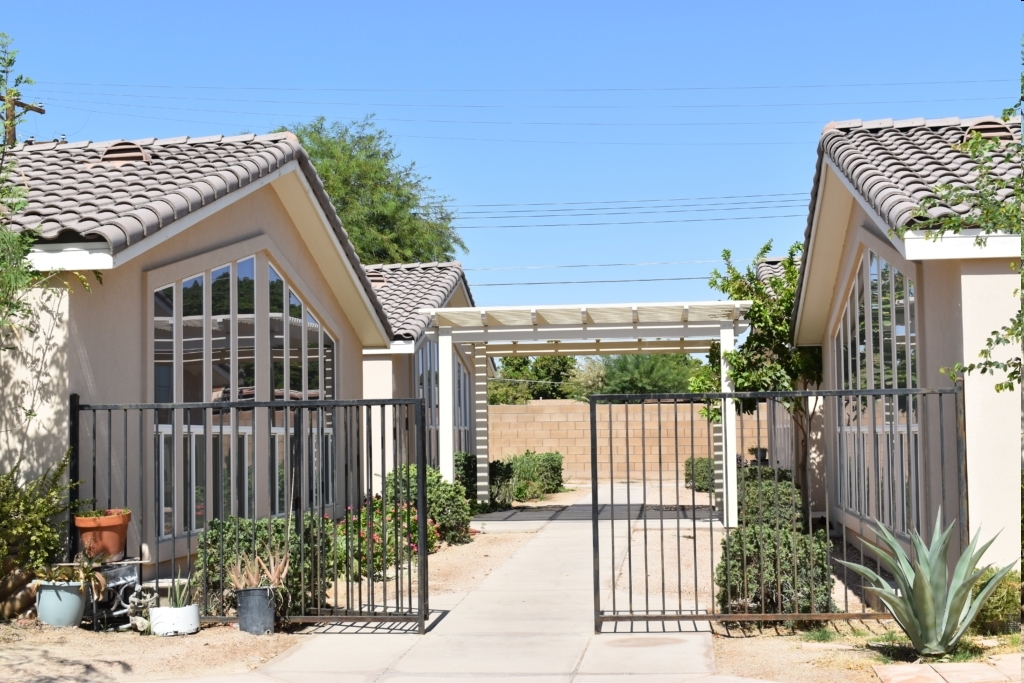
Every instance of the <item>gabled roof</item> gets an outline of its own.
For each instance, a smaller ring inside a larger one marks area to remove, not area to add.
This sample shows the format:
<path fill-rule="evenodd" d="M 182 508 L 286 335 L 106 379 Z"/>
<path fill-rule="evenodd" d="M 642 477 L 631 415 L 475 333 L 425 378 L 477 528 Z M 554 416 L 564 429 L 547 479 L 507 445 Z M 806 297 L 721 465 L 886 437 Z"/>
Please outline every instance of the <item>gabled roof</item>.
<path fill-rule="evenodd" d="M 1021 122 L 1019 116 L 1006 122 L 994 117 L 963 118 L 951 117 L 939 119 L 876 120 L 872 121 L 853 120 L 829 123 L 823 130 L 820 140 L 805 232 L 804 255 L 812 254 L 811 246 L 816 214 L 826 166 L 831 166 L 884 224 L 877 226 L 884 231 L 910 227 L 916 220 L 912 214 L 924 198 L 935 197 L 933 189 L 936 185 L 970 186 L 976 178 L 976 166 L 965 153 L 953 149 L 972 130 L 978 130 L 988 137 L 1021 139 Z M 804 286 L 811 259 L 803 258 L 801 266 L 792 321 L 795 334 L 804 298 Z M 940 206 L 930 210 L 932 217 L 967 213 L 970 207 L 962 205 L 952 207 Z M 997 175 L 1008 180 L 1021 174 L 1021 167 L 1004 163 L 996 169 Z M 1008 189 L 1004 191 L 1009 198 L 1013 191 Z"/>
<path fill-rule="evenodd" d="M 387 316 L 360 266 L 356 253 L 305 150 L 291 132 L 262 135 L 155 138 L 131 141 L 22 143 L 11 149 L 16 165 L 11 180 L 27 188 L 27 207 L 10 219 L 14 230 L 36 229 L 44 241 L 106 240 L 113 255 L 142 241 L 192 213 L 292 163 L 297 162 L 378 317 L 390 336 Z"/>
<path fill-rule="evenodd" d="M 824 128 L 819 144 L 819 159 L 828 158 L 885 222 L 890 229 L 901 229 L 913 220 L 912 213 L 923 199 L 934 196 L 933 187 L 940 184 L 969 185 L 976 177 L 975 165 L 965 153 L 954 150 L 953 146 L 963 141 L 968 130 L 980 126 L 990 131 L 1004 122 L 991 117 L 962 119 L 954 118 L 927 120 L 923 119 L 832 122 Z M 997 174 L 1006 180 L 1021 174 L 1021 167 L 1006 163 L 997 169 Z M 967 213 L 969 206 L 939 207 L 932 210 L 932 216 Z M 1018 117 L 1004 125 L 1016 140 L 1020 139 L 1020 121 Z M 820 160 L 815 185 L 820 175 Z M 1007 197 L 1013 190 L 1006 189 Z"/>
<path fill-rule="evenodd" d="M 453 294 L 460 283 L 465 285 L 470 304 L 474 305 L 460 262 L 432 263 L 366 265 L 364 268 L 388 317 L 393 333 L 393 340 L 416 340 L 424 331 L 430 322 L 428 314 L 420 313 L 421 309 L 442 307 Z"/>

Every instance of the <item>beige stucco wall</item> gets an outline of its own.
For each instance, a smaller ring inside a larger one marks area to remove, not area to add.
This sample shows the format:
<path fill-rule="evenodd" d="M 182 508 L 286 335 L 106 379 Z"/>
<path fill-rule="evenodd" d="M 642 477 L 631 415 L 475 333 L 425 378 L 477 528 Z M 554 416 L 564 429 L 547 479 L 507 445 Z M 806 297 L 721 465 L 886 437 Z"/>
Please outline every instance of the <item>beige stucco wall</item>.
<path fill-rule="evenodd" d="M 6 468 L 20 452 L 30 456 L 35 471 L 59 459 L 68 446 L 68 395 L 78 393 L 83 404 L 152 402 L 152 291 L 158 287 L 256 253 L 257 274 L 270 263 L 297 290 L 336 342 L 337 398 L 356 399 L 363 397 L 362 342 L 275 188 L 266 185 L 112 270 L 104 271 L 102 286 L 93 281 L 89 293 L 74 281 L 61 307 L 52 342 L 54 347 L 41 373 L 44 378 L 35 407 L 38 416 L 26 427 L 17 426 L 18 406 L 26 401 L 29 373 L 23 360 L 37 357 L 41 337 L 29 337 L 23 350 L 0 359 L 0 379 L 19 390 L 3 392 L 0 414 L 0 467 Z M 111 476 L 115 502 L 127 482 L 129 508 L 146 511 L 146 539 L 152 537 L 152 436 L 137 441 L 137 413 L 127 422 L 129 465 L 126 478 L 120 465 Z M 258 357 L 267 358 L 269 347 L 268 321 L 257 316 L 256 339 Z M 123 458 L 124 444 L 120 413 L 112 425 L 114 453 Z M 271 399 L 265 373 L 258 366 L 257 399 Z M 105 459 L 106 415 L 99 413 L 98 449 Z M 85 449 L 91 448 L 91 414 L 83 414 Z M 161 559 L 188 551 L 181 542 L 175 551 L 161 541 Z M 259 512 L 266 513 L 266 484 L 257 482 Z M 102 465 L 97 478 L 101 505 L 108 491 Z M 266 476 L 265 451 L 256 453 L 261 480 Z M 138 548 L 138 528 L 133 521 L 128 549 Z M 92 473 L 83 456 L 82 479 L 90 480 Z M 91 498 L 93 481 L 83 486 L 83 495 Z M 267 294 L 257 287 L 257 303 Z M 145 450 L 140 459 L 136 442 Z"/>

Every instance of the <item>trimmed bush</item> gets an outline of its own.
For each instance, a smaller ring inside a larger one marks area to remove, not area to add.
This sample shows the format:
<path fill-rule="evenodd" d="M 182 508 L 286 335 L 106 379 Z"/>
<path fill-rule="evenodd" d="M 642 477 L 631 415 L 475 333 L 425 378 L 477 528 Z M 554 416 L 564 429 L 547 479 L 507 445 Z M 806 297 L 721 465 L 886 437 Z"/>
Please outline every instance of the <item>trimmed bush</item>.
<path fill-rule="evenodd" d="M 428 467 L 426 471 L 428 516 L 437 524 L 441 539 L 450 545 L 470 542 L 469 525 L 471 518 L 470 508 L 465 489 L 460 483 L 445 482 L 438 470 Z M 387 475 L 385 483 L 386 498 L 390 501 L 408 502 L 415 507 L 418 490 L 416 465 L 400 466 Z"/>
<path fill-rule="evenodd" d="M 710 492 L 712 488 L 713 478 L 713 461 L 711 457 L 701 457 L 699 458 L 686 458 L 684 466 L 684 478 L 686 485 L 699 492 Z"/>
<path fill-rule="evenodd" d="M 999 585 L 980 609 L 971 628 L 973 632 L 991 635 L 999 635 L 1017 630 L 1020 622 L 1020 608 L 1018 603 L 1021 597 L 1021 572 L 1011 571 L 1002 578 Z M 972 594 L 975 599 L 996 574 L 996 568 L 988 568 L 973 587 Z"/>
<path fill-rule="evenodd" d="M 412 504 L 389 500 L 385 511 L 381 497 L 376 496 L 370 505 L 363 506 L 357 513 L 349 509 L 345 518 L 339 521 L 335 528 L 337 546 L 330 558 L 336 560 L 339 574 L 354 577 L 366 576 L 371 573 L 376 580 L 385 577 L 388 569 L 407 562 L 419 554 L 418 513 Z M 440 534 L 438 525 L 430 519 L 427 526 L 427 553 L 433 553 L 439 548 Z M 372 544 L 367 541 L 368 537 L 373 539 Z"/>
<path fill-rule="evenodd" d="M 716 568 L 717 603 L 722 612 L 741 613 L 801 613 L 838 611 L 831 595 L 834 582 L 829 564 L 830 543 L 822 530 L 811 536 L 793 532 L 789 529 L 762 525 L 735 528 L 722 541 L 722 558 Z"/>
<path fill-rule="evenodd" d="M 475 501 L 477 497 L 477 466 L 476 455 L 464 452 L 456 452 L 454 455 L 454 467 L 455 481 L 463 486 L 466 492 L 467 499 L 471 501 Z"/>
<path fill-rule="evenodd" d="M 742 526 L 766 525 L 773 528 L 782 527 L 792 530 L 806 531 L 803 514 L 803 500 L 800 492 L 790 480 L 781 478 L 776 482 L 770 471 L 761 473 L 763 478 L 758 480 L 756 475 L 750 476 L 748 472 L 740 484 L 738 495 L 739 520 Z"/>
<path fill-rule="evenodd" d="M 12 557 L 15 565 L 34 570 L 55 561 L 64 554 L 67 538 L 65 519 L 70 507 L 69 492 L 81 482 L 65 482 L 64 478 L 70 462 L 70 451 L 59 462 L 49 467 L 36 479 L 22 482 L 22 459 L 16 460 L 10 470 L 0 475 L 0 560 Z M 86 504 L 90 501 L 78 501 L 75 507 Z"/>
<path fill-rule="evenodd" d="M 491 504 L 499 508 L 508 508 L 516 500 L 514 488 L 512 484 L 513 476 L 513 468 L 510 462 L 498 460 L 489 462 L 489 480 Z"/>
<path fill-rule="evenodd" d="M 504 460 L 504 466 L 492 469 L 500 483 L 497 488 L 502 489 L 498 497 L 512 501 L 523 501 L 539 499 L 549 493 L 556 493 L 564 489 L 562 475 L 563 457 L 558 453 L 539 453 L 527 451 L 523 454 L 512 456 Z M 492 489 L 496 487 L 492 484 Z"/>

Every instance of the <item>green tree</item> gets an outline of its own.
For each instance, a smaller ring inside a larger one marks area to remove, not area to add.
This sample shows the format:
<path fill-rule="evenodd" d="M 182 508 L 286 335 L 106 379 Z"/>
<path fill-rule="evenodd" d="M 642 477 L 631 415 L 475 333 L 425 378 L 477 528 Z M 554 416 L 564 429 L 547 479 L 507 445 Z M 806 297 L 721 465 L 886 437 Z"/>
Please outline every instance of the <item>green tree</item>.
<path fill-rule="evenodd" d="M 690 382 L 703 363 L 687 354 L 636 354 L 604 357 L 602 361 L 605 371 L 601 393 L 624 394 L 682 393 L 690 391 Z"/>
<path fill-rule="evenodd" d="M 1019 171 L 1024 160 L 1021 140 L 986 139 L 976 130 L 962 144 L 954 145 L 954 149 L 967 155 L 974 165 L 975 179 L 969 184 L 939 184 L 933 188 L 934 197 L 926 198 L 914 212 L 915 221 L 894 233 L 902 237 L 909 229 L 926 231 L 926 239 L 939 240 L 946 235 L 957 235 L 968 229 L 980 230 L 974 242 L 983 247 L 991 235 L 1022 235 L 1022 200 L 1024 196 L 1024 178 Z M 962 373 L 1002 374 L 1004 378 L 995 385 L 996 391 L 1013 391 L 1021 382 L 1022 310 L 1018 307 L 1017 313 L 1002 328 L 992 331 L 978 355 L 982 360 L 967 364 L 957 363 L 951 368 L 943 369 L 953 378 Z M 1021 113 L 1021 98 L 1001 114 L 1004 122 Z M 964 214 L 945 211 L 936 216 L 936 209 L 966 205 L 971 208 Z M 1019 262 L 1009 264 L 1021 276 L 1024 287 L 1024 275 Z M 1015 350 L 1008 359 L 999 360 L 1000 350 Z M 1024 70 L 1021 72 L 1021 97 L 1024 97 Z M 1018 170 L 1007 178 L 1006 168 Z M 1020 297 L 1021 287 L 1013 295 Z M 1024 69 L 1024 54 L 1022 49 L 1022 69 Z"/>
<path fill-rule="evenodd" d="M 389 134 L 374 124 L 372 117 L 346 124 L 335 122 L 329 124 L 323 116 L 310 121 L 281 128 L 293 132 L 306 150 L 361 260 L 365 263 L 387 263 L 449 261 L 454 259 L 457 250 L 469 251 L 453 226 L 454 214 L 448 206 L 449 198 L 437 195 L 426 183 L 431 179 L 416 172 L 415 163 L 403 164 Z"/>
<path fill-rule="evenodd" d="M 522 357 L 507 357 L 502 359 L 498 375 L 488 385 L 489 394 L 488 399 L 490 404 L 523 404 L 531 400 L 572 398 L 577 395 L 572 380 L 576 367 L 576 358 L 569 356 L 544 356 L 536 358 Z"/>

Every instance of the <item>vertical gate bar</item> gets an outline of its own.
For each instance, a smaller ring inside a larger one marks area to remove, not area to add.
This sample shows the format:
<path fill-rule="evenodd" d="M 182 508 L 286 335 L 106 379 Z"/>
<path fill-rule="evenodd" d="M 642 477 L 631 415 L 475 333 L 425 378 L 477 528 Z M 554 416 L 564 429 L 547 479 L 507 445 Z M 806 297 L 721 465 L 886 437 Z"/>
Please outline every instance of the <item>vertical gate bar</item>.
<path fill-rule="evenodd" d="M 663 455 L 662 432 L 662 401 L 658 399 L 655 403 L 657 411 L 657 429 L 658 463 L 659 467 L 658 474 L 659 492 L 658 497 L 659 503 L 660 537 L 660 548 L 661 570 L 662 615 L 666 615 L 665 564 L 664 523 L 663 478 Z M 665 621 L 662 621 L 662 630 L 665 630 Z"/>
<path fill-rule="evenodd" d="M 705 409 L 708 413 L 706 417 L 707 456 L 709 460 L 708 485 L 709 489 L 708 494 L 708 520 L 709 540 L 711 551 L 709 555 L 709 577 L 715 577 L 714 554 L 714 521 L 715 495 L 714 438 L 713 434 L 714 426 L 712 402 L 708 401 L 705 405 Z M 715 615 L 715 596 L 713 578 L 710 588 L 710 600 L 711 614 Z M 691 484 L 695 493 L 696 475 L 696 465 L 694 465 Z M 726 577 L 730 575 L 728 571 L 728 555 L 726 552 Z M 695 560 L 697 552 L 697 542 L 695 534 L 694 538 Z M 729 581 L 726 581 L 726 588 L 728 593 Z M 693 410 L 691 406 L 691 418 Z"/>
<path fill-rule="evenodd" d="M 137 523 L 139 538 L 139 558 L 141 562 L 144 558 L 144 535 L 145 521 L 147 512 L 146 497 L 144 493 L 145 481 L 144 437 L 144 409 L 138 409 L 139 421 L 138 437 L 139 441 L 137 455 L 139 474 L 139 482 L 138 487 L 140 506 L 140 516 Z"/>
<path fill-rule="evenodd" d="M 691 496 L 691 510 L 694 580 L 694 614 L 699 613 L 699 605 L 700 593 L 698 571 L 697 515 L 696 498 L 696 472 L 694 402 L 690 399 L 689 404 L 690 454 L 691 476 L 690 480 Z M 713 559 L 713 545 L 709 551 Z M 709 518 L 711 517 L 709 504 Z M 713 590 L 711 600 L 713 604 Z"/>
<path fill-rule="evenodd" d="M 324 562 L 326 558 L 325 549 L 327 529 L 326 510 L 326 499 L 327 495 L 326 482 L 326 452 L 324 440 L 324 408 L 321 406 L 316 408 L 317 414 L 317 429 L 316 433 L 317 443 L 316 451 L 319 455 L 319 466 L 316 470 L 316 484 L 319 491 L 320 507 L 318 523 L 319 527 L 319 537 L 316 554 L 318 565 L 318 573 L 316 589 L 317 594 L 318 614 L 321 614 L 324 607 L 325 593 L 324 588 L 328 578 Z"/>
<path fill-rule="evenodd" d="M 382 404 L 380 408 L 381 432 L 380 438 L 381 486 L 381 505 L 382 509 L 381 528 L 381 546 L 383 550 L 382 561 L 382 611 L 387 614 L 387 586 L 388 582 L 387 575 L 388 568 L 387 553 L 388 542 L 386 517 L 387 509 L 386 464 L 386 442 L 387 432 L 385 428 L 386 420 L 386 406 Z"/>
<path fill-rule="evenodd" d="M 69 482 L 79 482 L 80 472 L 80 396 L 76 393 L 71 393 L 69 403 L 69 433 L 68 474 Z M 74 518 L 80 499 L 79 486 L 70 486 L 69 491 L 69 506 L 67 555 L 66 560 L 70 562 L 77 551 L 77 536 L 74 523 Z"/>
<path fill-rule="evenodd" d="M 677 585 L 678 589 L 677 598 L 679 615 L 683 614 L 682 599 L 682 582 L 681 541 L 682 537 L 681 532 L 682 516 L 680 495 L 679 440 L 678 407 L 678 399 L 673 399 L 674 451 L 676 507 L 677 555 Z"/>
<path fill-rule="evenodd" d="M 161 454 L 163 438 L 159 431 L 159 410 L 152 410 L 154 433 L 154 476 L 153 480 L 154 486 L 154 538 L 156 605 L 160 607 L 160 579 L 159 575 L 160 563 L 160 549 L 161 533 L 165 511 L 165 506 L 161 505 L 160 490 L 160 484 L 163 473 Z M 173 409 L 170 414 L 173 416 Z"/>
<path fill-rule="evenodd" d="M 842 552 L 844 562 L 848 562 L 847 551 L 847 530 L 845 508 L 841 502 L 841 496 L 836 495 L 839 506 L 839 513 L 843 516 L 839 521 L 841 528 L 841 541 L 843 545 Z M 866 504 L 864 492 L 866 485 L 864 481 L 864 472 L 863 457 L 857 457 L 861 483 L 859 487 L 858 495 L 861 501 L 862 517 L 865 510 L 869 509 Z M 848 577 L 848 568 L 844 563 L 843 568 L 844 598 L 844 612 L 849 612 L 849 597 L 850 587 Z M 840 398 L 836 396 L 833 405 L 836 415 L 840 415 L 839 403 Z M 849 399 L 843 397 L 844 411 Z M 829 507 L 826 503 L 826 510 L 828 513 Z M 825 525 L 828 527 L 828 520 Z M 856 440 L 854 444 L 856 450 Z"/>
<path fill-rule="evenodd" d="M 830 507 L 828 467 L 827 449 L 823 456 L 822 471 L 824 495 L 825 529 L 826 555 L 826 564 L 831 575 L 833 565 L 830 520 Z M 823 419 L 827 422 L 828 411 L 827 398 L 822 400 Z M 827 604 L 821 609 L 830 611 L 832 599 L 828 599 Z M 845 594 L 848 588 L 844 581 L 844 604 L 846 600 Z"/>
<path fill-rule="evenodd" d="M 628 584 L 628 604 L 630 616 L 633 616 L 633 590 L 632 567 L 632 544 L 633 522 L 631 502 L 631 493 L 632 483 L 631 479 L 630 454 L 629 411 L 630 404 L 628 400 L 623 402 L 625 425 L 625 454 L 626 476 L 626 525 L 627 533 L 625 546 L 627 554 Z"/>
<path fill-rule="evenodd" d="M 722 437 L 722 485 L 723 494 L 722 499 L 723 507 L 722 511 L 724 550 L 726 566 L 726 577 L 731 576 L 730 528 L 727 523 L 731 506 L 731 493 L 729 488 L 727 459 L 731 457 L 728 451 L 735 446 L 728 442 L 728 430 L 727 426 L 728 404 L 729 398 L 723 397 L 721 403 Z M 731 581 L 726 580 L 726 612 L 732 613 Z M 742 567 L 743 575 L 745 580 L 746 567 Z M 716 469 L 712 466 L 712 473 Z M 713 551 L 712 553 L 712 565 L 713 563 Z M 712 577 L 714 570 L 712 566 Z M 711 478 L 714 480 L 714 473 Z"/>
<path fill-rule="evenodd" d="M 368 610 L 371 614 L 375 610 L 374 559 L 375 544 L 374 537 L 374 518 L 375 504 L 373 490 L 373 444 L 372 405 L 367 405 L 365 410 L 366 428 L 365 454 L 366 468 L 366 477 L 365 484 L 366 488 L 367 510 L 366 520 L 367 528 L 366 532 L 367 548 L 367 588 Z"/>
<path fill-rule="evenodd" d="M 427 498 L 426 459 L 424 425 L 424 404 L 422 400 L 418 403 L 416 412 L 417 434 L 417 525 L 420 552 L 419 553 L 419 612 L 418 631 L 422 636 L 426 631 L 426 621 L 429 609 L 428 583 L 427 520 L 429 512 Z"/>
<path fill-rule="evenodd" d="M 178 517 L 177 482 L 178 446 L 177 417 L 181 409 L 174 409 L 172 413 L 172 436 L 171 469 L 172 490 L 171 513 L 171 529 L 170 533 L 171 545 L 170 567 L 171 571 L 171 584 L 173 587 L 175 568 L 177 557 L 177 534 L 176 536 Z"/>
<path fill-rule="evenodd" d="M 107 418 L 107 439 L 108 443 L 107 454 L 107 475 L 108 480 L 107 497 L 107 504 L 106 509 L 111 509 L 112 505 L 112 494 L 113 480 L 112 476 L 113 460 L 113 453 L 112 442 L 113 438 L 112 431 L 112 409 L 106 410 Z"/>
<path fill-rule="evenodd" d="M 128 502 L 128 412 L 128 408 L 122 409 L 123 423 L 123 434 L 124 464 L 122 488 L 123 492 L 123 503 L 122 507 L 129 508 L 131 507 Z M 126 556 L 127 554 L 127 539 L 126 541 Z"/>
<path fill-rule="evenodd" d="M 945 440 L 944 435 L 946 430 L 943 413 L 943 408 L 945 396 L 940 394 L 936 397 L 938 405 L 939 450 L 940 458 L 940 482 L 941 510 L 942 514 L 941 519 L 942 528 L 946 528 L 948 515 L 947 508 L 946 477 L 946 459 Z"/>
<path fill-rule="evenodd" d="M 816 612 L 814 585 L 815 564 L 814 557 L 814 543 L 813 512 L 811 474 L 811 449 L 810 442 L 811 424 L 810 401 L 809 397 L 803 397 L 806 424 L 805 435 L 805 473 L 804 477 L 807 489 L 805 493 L 806 521 L 808 533 L 809 581 L 810 594 L 809 601 L 811 614 Z"/>
<path fill-rule="evenodd" d="M 186 469 L 189 484 L 184 493 L 187 498 L 185 513 L 188 522 L 186 526 L 187 572 L 191 576 L 191 542 L 195 529 L 195 493 L 196 477 L 195 473 L 196 453 L 191 424 L 192 410 L 187 410 L 187 433 L 186 437 L 188 445 L 189 462 L 182 462 Z M 173 579 L 172 586 L 176 589 L 178 588 L 177 575 Z"/>
<path fill-rule="evenodd" d="M 887 418 L 889 430 L 889 437 L 894 465 L 898 465 L 898 480 L 899 486 L 893 489 L 899 492 L 900 511 L 903 529 L 907 532 L 911 531 L 907 513 L 908 509 L 905 465 L 902 450 L 897 436 L 898 406 L 898 397 L 894 395 L 889 395 L 889 409 Z"/>
<path fill-rule="evenodd" d="M 779 473 L 780 465 L 779 458 L 776 457 L 772 468 L 773 472 L 774 490 L 773 495 L 775 542 L 776 546 L 775 559 L 776 593 L 776 609 L 779 613 L 784 612 L 784 597 L 782 593 L 781 541 L 782 531 L 782 521 L 779 515 L 781 511 L 779 501 Z M 793 417 L 790 411 L 783 406 L 789 420 L 789 446 L 792 455 L 795 451 L 793 423 Z M 769 398 L 769 411 L 772 428 L 776 425 L 778 400 Z M 790 468 L 794 469 L 795 457 L 790 457 Z M 791 479 L 795 478 L 791 471 Z M 795 481 L 793 485 L 795 490 Z"/>
<path fill-rule="evenodd" d="M 612 583 L 612 614 L 614 615 L 617 611 L 616 589 L 617 581 L 617 575 L 615 559 L 615 512 L 614 489 L 614 456 L 613 433 L 614 419 L 613 402 L 608 401 L 608 421 L 609 469 L 609 485 L 610 501 L 609 506 L 610 528 L 610 575 Z"/>
<path fill-rule="evenodd" d="M 736 460 L 736 471 L 737 525 L 746 526 L 749 512 L 749 503 L 747 495 L 744 448 L 745 442 L 745 413 L 742 402 L 737 401 L 734 409 L 738 420 L 737 441 L 726 453 L 726 461 L 732 459 Z M 749 613 L 749 589 L 747 547 L 745 539 L 742 535 L 740 549 L 742 572 L 742 598 L 744 606 L 744 613 Z M 723 467 L 723 475 L 727 480 L 727 469 Z M 760 545 L 760 530 L 758 540 Z"/>
<path fill-rule="evenodd" d="M 966 440 L 965 390 L 963 377 L 958 377 L 955 384 L 956 425 L 957 433 L 958 497 L 958 511 L 961 551 L 965 550 L 969 541 L 968 494 L 968 478 Z"/>
<path fill-rule="evenodd" d="M 92 474 L 90 486 L 93 509 L 96 508 L 98 497 L 96 485 L 97 481 L 97 422 L 96 409 L 91 409 L 92 423 L 92 438 L 91 463 Z"/>
<path fill-rule="evenodd" d="M 649 569 L 648 525 L 647 518 L 649 513 L 647 502 L 647 463 L 646 458 L 647 454 L 646 443 L 646 403 L 640 401 L 641 427 L 641 470 L 642 500 L 640 509 L 642 518 L 644 545 L 644 590 L 645 614 L 650 614 Z M 650 630 L 649 621 L 646 628 Z"/>
<path fill-rule="evenodd" d="M 299 489 L 294 498 L 293 506 L 296 510 L 296 534 L 299 540 L 300 558 L 300 614 L 305 615 L 305 566 L 306 544 L 304 509 L 303 503 L 306 483 L 305 460 L 303 450 L 305 440 L 303 436 L 305 427 L 303 418 L 304 410 L 296 407 L 294 417 L 295 451 L 292 456 L 293 462 L 297 460 L 297 477 L 299 484 Z"/>
<path fill-rule="evenodd" d="M 218 492 L 218 516 L 220 521 L 219 546 L 219 563 L 220 567 L 219 584 L 221 595 L 219 610 L 221 616 L 225 616 L 226 608 L 223 598 L 223 593 L 225 585 L 225 533 L 226 529 L 225 520 L 224 482 L 221 480 Z M 223 478 L 224 461 L 224 409 L 219 409 L 218 414 L 219 428 L 218 451 L 218 467 Z M 230 446 L 228 452 L 228 490 L 231 488 Z"/>
<path fill-rule="evenodd" d="M 594 396 L 590 396 L 589 401 L 591 448 L 591 468 L 592 544 L 593 578 L 594 624 L 595 633 L 601 633 L 600 577 L 599 536 L 599 501 L 598 446 L 597 423 L 597 405 Z M 615 585 L 615 577 L 612 573 L 612 591 L 614 596 Z"/>

